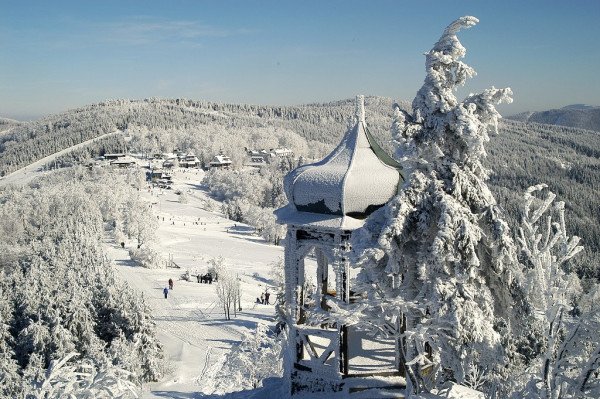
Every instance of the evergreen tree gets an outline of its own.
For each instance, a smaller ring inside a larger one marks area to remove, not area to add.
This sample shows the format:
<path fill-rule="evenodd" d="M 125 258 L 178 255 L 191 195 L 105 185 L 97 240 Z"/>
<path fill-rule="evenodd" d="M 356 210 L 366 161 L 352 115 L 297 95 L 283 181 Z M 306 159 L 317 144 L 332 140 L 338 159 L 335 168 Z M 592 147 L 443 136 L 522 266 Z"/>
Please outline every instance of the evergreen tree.
<path fill-rule="evenodd" d="M 10 327 L 12 320 L 11 307 L 9 303 L 8 292 L 5 291 L 1 281 L 4 281 L 5 275 L 0 267 L 0 397 L 16 397 L 20 389 L 20 377 L 18 374 L 18 366 L 13 348 L 14 346 L 14 340 L 10 332 Z"/>
<path fill-rule="evenodd" d="M 104 223 L 106 216 L 122 219 L 121 201 L 102 202 L 102 207 L 95 202 L 102 185 L 109 181 L 128 198 L 136 198 L 138 193 L 127 185 L 124 176 L 100 176 L 104 181 L 99 181 L 86 170 L 75 168 L 69 171 L 51 174 L 37 182 L 34 186 L 20 189 L 12 188 L 0 193 L 0 219 L 9 223 L 0 223 L 0 228 L 9 234 L 0 234 L 0 397 L 43 397 L 68 396 L 73 388 L 76 397 L 111 397 L 110 393 L 100 394 L 103 383 L 121 385 L 121 379 L 137 384 L 158 379 L 162 376 L 162 348 L 156 337 L 150 311 L 142 297 L 125 285 L 115 283 L 114 270 L 103 253 Z M 65 359 L 61 369 L 69 375 L 54 374 L 53 364 L 59 359 Z"/>
<path fill-rule="evenodd" d="M 358 278 L 359 287 L 368 293 L 368 304 L 364 310 L 362 324 L 397 339 L 397 367 L 405 366 L 408 392 L 416 393 L 429 390 L 447 380 L 466 383 L 477 364 L 488 374 L 503 355 L 500 336 L 494 325 L 512 322 L 510 313 L 513 303 L 511 285 L 517 270 L 514 246 L 507 225 L 502 219 L 494 198 L 486 184 L 488 172 L 481 163 L 485 156 L 484 143 L 488 141 L 488 129 L 496 127 L 499 116 L 493 104 L 510 101 L 511 89 L 487 89 L 483 93 L 469 96 L 461 102 L 455 98 L 455 90 L 476 72 L 461 60 L 466 52 L 456 35 L 459 30 L 471 27 L 479 21 L 473 17 L 462 17 L 448 26 L 439 40 L 426 55 L 427 75 L 413 102 L 413 111 L 411 115 L 396 108 L 392 131 L 398 146 L 397 154 L 410 174 L 399 195 L 383 209 L 373 215 L 362 230 L 355 233 L 353 246 L 360 254 L 361 271 Z"/>

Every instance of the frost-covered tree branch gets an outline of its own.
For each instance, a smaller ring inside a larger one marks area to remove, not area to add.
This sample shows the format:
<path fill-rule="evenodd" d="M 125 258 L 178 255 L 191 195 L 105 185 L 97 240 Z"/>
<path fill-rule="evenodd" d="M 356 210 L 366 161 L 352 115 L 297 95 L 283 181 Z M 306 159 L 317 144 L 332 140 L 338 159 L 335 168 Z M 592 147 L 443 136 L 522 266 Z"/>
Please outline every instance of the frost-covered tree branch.
<path fill-rule="evenodd" d="M 545 333 L 542 345 L 544 349 L 537 358 L 531 360 L 529 383 L 517 392 L 518 397 L 554 399 L 587 398 L 596 397 L 600 392 L 600 382 L 598 378 L 600 363 L 600 332 L 600 307 L 594 303 L 598 299 L 599 291 L 597 286 L 588 293 L 583 295 L 579 280 L 574 274 L 565 271 L 565 263 L 583 250 L 577 236 L 568 237 L 565 225 L 565 206 L 563 202 L 555 202 L 556 195 L 547 190 L 545 183 L 528 188 L 524 195 L 523 218 L 519 231 L 518 240 L 524 259 L 525 290 L 528 302 L 534 310 L 532 315 Z M 540 198 L 541 192 L 546 194 Z"/>

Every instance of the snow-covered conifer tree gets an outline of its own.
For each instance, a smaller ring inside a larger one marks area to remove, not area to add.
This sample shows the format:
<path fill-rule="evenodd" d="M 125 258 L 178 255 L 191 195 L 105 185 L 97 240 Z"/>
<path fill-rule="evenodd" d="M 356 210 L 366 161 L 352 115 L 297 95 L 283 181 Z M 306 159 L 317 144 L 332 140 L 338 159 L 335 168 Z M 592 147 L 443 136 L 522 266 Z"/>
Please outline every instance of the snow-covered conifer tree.
<path fill-rule="evenodd" d="M 101 390 L 120 378 L 136 383 L 159 379 L 162 374 L 162 349 L 154 331 L 154 324 L 144 299 L 125 285 L 116 285 L 113 270 L 103 252 L 104 222 L 120 218 L 116 202 L 104 202 L 104 209 L 95 202 L 99 186 L 93 177 L 87 175 L 88 171 L 74 169 L 39 180 L 36 186 L 10 189 L 0 193 L 0 219 L 9 221 L 1 227 L 11 234 L 0 234 L 0 397 L 68 397 L 68 386 L 78 386 L 76 397 L 103 397 L 88 388 L 94 385 Z M 71 370 L 74 378 L 48 381 L 48 376 L 53 372 L 52 361 L 67 358 L 64 370 Z M 85 368 L 89 379 L 76 377 L 81 367 Z M 51 391 L 43 390 L 44 382 Z M 76 350 L 78 355 L 68 357 Z M 129 371 L 121 374 L 121 368 Z M 104 397 L 115 397 L 109 393 Z"/>
<path fill-rule="evenodd" d="M 124 399 L 137 398 L 138 388 L 131 380 L 131 373 L 118 367 L 111 365 L 100 368 L 88 359 L 74 362 L 70 360 L 79 354 L 73 352 L 58 360 L 53 360 L 43 378 L 33 382 L 26 397 L 43 398 L 57 398 L 106 399 L 113 398 Z"/>
<path fill-rule="evenodd" d="M 16 397 L 19 391 L 20 377 L 18 374 L 18 366 L 15 360 L 14 350 L 12 349 L 13 339 L 9 331 L 12 318 L 11 312 L 11 308 L 3 291 L 3 288 L 0 284 L 0 397 Z M 0 267 L 0 280 L 6 277 Z"/>
<path fill-rule="evenodd" d="M 482 165 L 489 128 L 495 128 L 499 117 L 494 105 L 501 102 L 511 102 L 511 90 L 490 88 L 480 94 L 470 95 L 461 102 L 455 96 L 455 90 L 476 72 L 460 60 L 467 53 L 455 34 L 462 29 L 468 28 L 479 22 L 476 18 L 468 16 L 460 18 L 448 26 L 439 40 L 426 55 L 427 76 L 413 103 L 412 115 L 396 108 L 392 132 L 398 146 L 397 154 L 410 174 L 401 191 L 386 207 L 372 215 L 363 229 L 355 233 L 352 246 L 360 253 L 359 264 L 362 268 L 357 280 L 358 286 L 368 293 L 368 304 L 363 312 L 363 325 L 377 329 L 385 335 L 396 338 L 398 367 L 406 366 L 407 392 L 415 393 L 429 390 L 448 379 L 466 384 L 476 365 L 487 374 L 493 373 L 492 367 L 503 355 L 500 336 L 495 327 L 495 323 L 510 323 L 513 300 L 511 285 L 518 270 L 514 246 L 508 227 L 501 217 L 493 196 L 485 183 L 489 172 Z"/>

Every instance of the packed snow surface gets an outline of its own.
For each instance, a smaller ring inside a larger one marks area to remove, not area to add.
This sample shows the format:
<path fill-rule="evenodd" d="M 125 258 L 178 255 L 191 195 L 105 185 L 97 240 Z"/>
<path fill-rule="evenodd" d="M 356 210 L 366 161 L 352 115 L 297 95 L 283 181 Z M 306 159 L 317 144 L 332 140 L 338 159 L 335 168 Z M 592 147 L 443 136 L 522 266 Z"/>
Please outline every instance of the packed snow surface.
<path fill-rule="evenodd" d="M 274 300 L 274 288 L 269 286 L 269 276 L 270 264 L 283 257 L 283 248 L 265 243 L 263 239 L 252 234 L 253 228 L 226 219 L 219 213 L 205 210 L 207 203 L 213 201 L 201 190 L 199 183 L 203 177 L 203 171 L 181 169 L 174 172 L 174 186 L 172 190 L 147 189 L 143 194 L 159 219 L 158 238 L 158 248 L 166 261 L 171 254 L 173 261 L 181 268 L 146 269 L 138 266 L 129 259 L 128 250 L 134 243 L 125 243 L 124 249 L 114 242 L 107 242 L 108 253 L 119 273 L 131 286 L 145 296 L 154 313 L 158 336 L 164 346 L 171 368 L 169 375 L 163 381 L 147 385 L 142 398 L 169 397 L 185 398 L 202 397 L 215 393 L 212 376 L 218 371 L 219 363 L 232 346 L 239 343 L 242 332 L 247 329 L 253 330 L 258 322 L 271 322 L 274 317 L 274 305 L 255 304 L 256 300 L 268 286 Z M 243 311 L 230 321 L 226 320 L 217 299 L 216 284 L 202 284 L 197 282 L 195 275 L 207 273 L 209 259 L 223 256 L 229 268 L 241 278 Z M 174 287 L 166 300 L 161 292 L 168 284 L 169 277 L 174 280 Z M 189 191 L 186 203 L 180 203 L 178 192 Z M 188 270 L 192 281 L 185 281 L 179 278 Z M 229 390 L 234 391 L 239 389 L 233 385 Z"/>

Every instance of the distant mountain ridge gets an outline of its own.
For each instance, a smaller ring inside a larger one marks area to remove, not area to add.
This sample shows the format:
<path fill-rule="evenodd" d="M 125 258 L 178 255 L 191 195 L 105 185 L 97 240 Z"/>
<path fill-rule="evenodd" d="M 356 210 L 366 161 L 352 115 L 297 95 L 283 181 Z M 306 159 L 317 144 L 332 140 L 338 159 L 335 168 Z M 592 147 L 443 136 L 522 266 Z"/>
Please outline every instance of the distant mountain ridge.
<path fill-rule="evenodd" d="M 509 119 L 524 122 L 532 122 L 553 125 L 565 126 L 591 130 L 600 131 L 600 106 L 596 106 L 581 104 L 572 104 L 559 109 L 553 109 L 545 111 L 532 112 L 530 111 L 507 117 Z"/>

